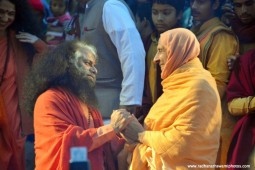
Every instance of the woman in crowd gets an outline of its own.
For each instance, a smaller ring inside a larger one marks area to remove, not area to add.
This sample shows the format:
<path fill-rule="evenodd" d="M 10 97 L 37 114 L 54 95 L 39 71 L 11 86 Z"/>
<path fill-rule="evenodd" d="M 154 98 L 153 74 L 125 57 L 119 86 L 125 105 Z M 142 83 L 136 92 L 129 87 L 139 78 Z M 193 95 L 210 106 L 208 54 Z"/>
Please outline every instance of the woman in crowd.
<path fill-rule="evenodd" d="M 33 133 L 33 126 L 31 117 L 25 114 L 24 110 L 20 104 L 25 94 L 23 94 L 23 87 L 24 77 L 29 69 L 34 59 L 35 53 L 44 51 L 47 47 L 45 43 L 36 37 L 42 37 L 41 32 L 36 21 L 31 14 L 31 10 L 26 2 L 27 1 L 13 0 L 0 0 L 0 47 L 1 51 L 0 58 L 0 154 L 0 169 L 4 170 L 9 169 L 21 170 L 25 169 L 24 154 L 24 149 L 25 135 Z"/>

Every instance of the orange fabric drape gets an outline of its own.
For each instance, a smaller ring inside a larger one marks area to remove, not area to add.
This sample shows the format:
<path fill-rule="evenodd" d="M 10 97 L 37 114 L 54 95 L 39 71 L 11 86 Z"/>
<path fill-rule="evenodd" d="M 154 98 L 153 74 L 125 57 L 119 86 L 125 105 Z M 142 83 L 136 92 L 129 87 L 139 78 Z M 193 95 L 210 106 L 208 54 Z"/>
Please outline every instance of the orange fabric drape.
<path fill-rule="evenodd" d="M 66 89 L 60 88 L 51 88 L 39 96 L 36 102 L 34 113 L 35 144 L 36 160 L 36 170 L 55 169 L 69 170 L 70 150 L 71 146 L 83 146 L 89 148 L 91 147 L 93 140 L 93 136 L 95 136 L 97 132 L 97 128 L 103 125 L 102 118 L 99 112 L 95 109 L 89 107 L 93 120 L 94 128 L 89 128 L 87 119 L 81 107 L 79 99 Z M 110 170 L 114 170 L 114 163 L 109 141 L 88 152 L 88 159 L 90 160 L 91 170 L 97 170 L 105 168 Z"/>
<path fill-rule="evenodd" d="M 13 135 L 12 133 L 11 135 L 10 127 L 8 126 L 7 113 L 6 113 L 4 101 L 1 91 L 0 92 L 0 169 L 3 170 L 13 170 L 11 169 L 19 170 L 24 168 L 24 165 L 22 165 L 22 161 L 19 161 L 18 152 L 18 147 Z"/>
<path fill-rule="evenodd" d="M 6 70 L 3 81 L 0 88 L 1 98 L 0 129 L 1 129 L 0 134 L 0 152 L 0 169 L 7 170 L 12 169 L 23 170 L 25 169 L 24 152 L 24 147 L 25 139 L 21 135 L 21 119 L 19 110 L 18 89 L 17 81 L 16 77 L 18 73 L 15 60 L 14 53 L 14 46 L 11 45 L 9 51 L 9 58 L 7 63 L 5 62 L 7 57 L 7 44 L 7 38 L 2 38 L 0 42 L 0 47 L 1 45 L 2 52 L 0 56 L 2 62 L 0 66 L 0 71 L 2 74 L 6 63 Z"/>

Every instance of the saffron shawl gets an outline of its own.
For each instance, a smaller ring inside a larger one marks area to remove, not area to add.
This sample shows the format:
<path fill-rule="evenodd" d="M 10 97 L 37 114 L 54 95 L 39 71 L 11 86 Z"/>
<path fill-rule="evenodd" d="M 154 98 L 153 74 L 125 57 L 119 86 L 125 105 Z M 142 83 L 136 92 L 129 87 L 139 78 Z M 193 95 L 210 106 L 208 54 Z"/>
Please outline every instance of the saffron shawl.
<path fill-rule="evenodd" d="M 188 164 L 215 164 L 216 159 L 219 146 L 221 119 L 221 112 L 220 99 L 217 90 L 215 81 L 208 71 L 204 70 L 198 58 L 196 58 L 191 61 L 181 66 L 162 82 L 164 92 L 151 109 L 145 120 L 144 126 L 146 131 L 142 139 L 142 143 L 137 145 L 134 151 L 130 169 L 135 169 L 144 170 L 155 167 L 155 169 L 174 169 L 178 170 L 189 169 Z"/>

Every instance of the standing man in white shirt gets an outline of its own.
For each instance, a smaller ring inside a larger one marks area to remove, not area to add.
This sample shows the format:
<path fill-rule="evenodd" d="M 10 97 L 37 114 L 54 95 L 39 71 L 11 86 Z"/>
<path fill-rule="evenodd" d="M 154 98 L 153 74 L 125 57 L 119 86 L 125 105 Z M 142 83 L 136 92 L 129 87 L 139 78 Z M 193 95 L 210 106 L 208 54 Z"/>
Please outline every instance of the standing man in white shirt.
<path fill-rule="evenodd" d="M 97 80 L 95 90 L 98 101 L 100 111 L 104 119 L 110 118 L 113 109 L 124 108 L 131 112 L 134 112 L 136 106 L 141 105 L 144 84 L 145 64 L 145 52 L 141 38 L 137 29 L 136 28 L 133 16 L 130 10 L 125 2 L 121 0 L 79 0 L 80 6 L 84 6 L 84 10 L 79 13 L 79 34 L 80 40 L 83 40 L 93 45 L 97 48 L 99 57 L 97 66 L 98 72 Z"/>

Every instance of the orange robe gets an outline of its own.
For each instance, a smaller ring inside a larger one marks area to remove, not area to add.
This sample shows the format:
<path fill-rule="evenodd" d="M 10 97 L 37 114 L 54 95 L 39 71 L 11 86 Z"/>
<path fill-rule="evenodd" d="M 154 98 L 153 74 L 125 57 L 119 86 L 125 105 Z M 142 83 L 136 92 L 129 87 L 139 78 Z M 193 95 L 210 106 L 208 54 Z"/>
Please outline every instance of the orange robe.
<path fill-rule="evenodd" d="M 115 134 L 112 128 L 104 128 L 108 126 L 103 126 L 102 117 L 96 110 L 84 104 L 82 104 L 78 98 L 68 91 L 62 88 L 51 88 L 39 96 L 36 102 L 34 113 L 35 144 L 36 162 L 36 170 L 54 169 L 69 170 L 70 150 L 71 146 L 85 146 L 88 150 L 88 157 L 92 170 L 101 170 L 105 169 L 114 170 L 114 152 L 116 157 L 116 155 L 123 145 L 124 141 L 118 138 Z M 88 127 L 88 114 L 89 110 L 93 118 L 94 119 L 90 121 L 93 127 Z"/>
<path fill-rule="evenodd" d="M 155 169 L 189 169 L 187 165 L 207 164 L 215 164 L 219 144 L 221 120 L 221 109 L 220 100 L 215 81 L 209 72 L 203 69 L 202 65 L 198 58 L 196 58 L 176 69 L 172 74 L 162 81 L 163 91 L 162 95 L 153 106 L 145 119 L 144 127 L 146 131 L 143 134 L 139 135 L 139 141 L 142 143 L 137 145 L 134 151 L 130 169 L 139 170 L 149 169 L 149 167 L 155 167 Z"/>
<path fill-rule="evenodd" d="M 23 97 L 23 86 L 24 78 L 29 68 L 27 60 L 28 58 L 26 53 L 23 47 L 19 41 L 15 37 L 15 32 L 11 32 L 10 37 L 10 48 L 9 59 L 3 81 L 0 90 L 1 105 L 0 108 L 0 169 L 3 170 L 10 169 L 21 170 L 25 169 L 24 149 L 24 145 L 25 139 L 23 134 L 28 134 L 33 132 L 33 128 L 32 117 L 22 113 L 23 108 L 19 105 Z M 7 39 L 3 37 L 0 41 L 0 47 L 1 51 L 0 56 L 0 71 L 1 77 L 3 72 L 6 58 L 7 54 Z M 41 41 L 37 41 L 35 46 L 37 51 L 40 52 L 44 51 L 48 47 Z"/>

